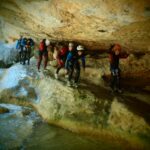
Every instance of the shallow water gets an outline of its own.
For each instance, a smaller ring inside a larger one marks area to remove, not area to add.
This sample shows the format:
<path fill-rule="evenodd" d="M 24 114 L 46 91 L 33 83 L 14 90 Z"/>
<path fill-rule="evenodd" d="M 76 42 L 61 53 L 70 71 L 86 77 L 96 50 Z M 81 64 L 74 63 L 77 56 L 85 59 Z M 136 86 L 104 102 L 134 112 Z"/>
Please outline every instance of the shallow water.
<path fill-rule="evenodd" d="M 38 126 L 31 136 L 26 142 L 25 140 L 24 147 L 26 149 L 36 149 L 60 150 L 106 150 L 115 149 L 119 149 L 119 147 L 110 145 L 101 141 L 95 141 L 94 139 L 90 139 L 85 137 L 80 136 L 59 128 L 47 125 L 48 124 L 42 124 Z"/>
<path fill-rule="evenodd" d="M 29 150 L 61 150 L 105 150 L 116 149 L 120 149 L 119 146 L 115 145 L 111 145 L 107 143 L 102 140 L 96 141 L 96 140 L 74 134 L 66 130 L 57 127 L 51 126 L 44 122 L 42 120 L 37 114 L 26 107 L 22 107 L 13 105 L 6 105 L 4 104 L 2 105 L 10 109 L 10 113 L 0 114 L 0 150 L 12 149 Z M 28 113 L 24 113 L 24 115 L 23 116 L 23 112 L 30 112 Z"/>

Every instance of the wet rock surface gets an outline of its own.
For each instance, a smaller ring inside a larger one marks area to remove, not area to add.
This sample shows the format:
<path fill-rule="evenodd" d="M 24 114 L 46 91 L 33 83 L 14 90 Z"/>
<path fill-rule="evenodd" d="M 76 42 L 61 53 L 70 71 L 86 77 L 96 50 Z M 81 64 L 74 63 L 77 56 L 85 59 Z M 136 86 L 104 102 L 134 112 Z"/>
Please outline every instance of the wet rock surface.
<path fill-rule="evenodd" d="M 2 103 L 1 102 L 0 107 L 2 107 L 9 110 L 9 112 L 4 114 L 0 114 L 0 149 L 2 150 L 11 149 L 15 149 L 20 148 L 23 142 L 32 132 L 34 125 L 41 121 L 41 119 L 35 111 L 28 107 L 24 107 L 16 105 Z M 25 116 L 23 114 L 28 111 L 32 112 L 31 113 Z"/>
<path fill-rule="evenodd" d="M 149 92 L 144 88 L 149 85 L 144 84 L 142 92 L 140 92 L 142 88 L 140 90 L 130 83 L 131 88 L 125 86 L 124 92 L 123 94 L 111 93 L 108 83 L 102 80 L 96 73 L 91 76 L 88 72 L 88 66 L 86 72 L 90 76 L 89 77 L 84 78 L 83 73 L 80 85 L 78 89 L 71 88 L 66 86 L 66 82 L 64 77 L 63 70 L 60 72 L 60 76 L 59 80 L 54 79 L 54 74 L 53 76 L 54 68 L 49 66 L 47 71 L 37 72 L 35 67 L 36 61 L 33 57 L 30 67 L 26 66 L 22 66 L 18 64 L 12 66 L 13 70 L 15 68 L 16 77 L 13 83 L 9 84 L 1 84 L 0 98 L 0 102 L 15 103 L 22 105 L 33 106 L 42 117 L 44 119 L 51 124 L 53 124 L 78 133 L 97 137 L 107 138 L 114 138 L 121 139 L 121 143 L 122 145 L 124 140 L 128 143 L 126 147 L 127 149 L 130 148 L 136 149 L 138 147 L 141 149 L 144 147 L 147 148 L 149 147 L 148 143 L 150 130 L 150 119 Z M 5 73 L 6 76 L 1 77 L 0 83 L 4 83 L 4 80 L 9 76 Z M 25 116 L 31 113 L 29 112 L 24 112 L 23 115 Z M 92 78 L 96 79 L 92 82 Z M 20 90 L 20 88 L 24 88 L 24 90 Z M 18 68 L 23 67 L 21 70 Z M 11 69 L 10 67 L 6 72 Z M 98 82 L 95 84 L 96 80 Z M 136 148 L 135 145 L 138 145 Z"/>
<path fill-rule="evenodd" d="M 10 110 L 4 107 L 0 107 L 0 114 L 6 113 L 10 112 L 8 111 Z"/>
<path fill-rule="evenodd" d="M 31 108 L 22 106 L 6 104 L 2 103 L 4 104 L 0 104 L 0 107 L 2 107 L 6 108 L 10 110 L 10 112 L 6 114 L 0 114 L 0 149 L 2 150 L 17 149 L 22 149 L 27 150 L 31 149 L 58 150 L 69 150 L 67 149 L 77 150 L 75 149 L 82 150 L 84 149 L 89 150 L 93 149 L 92 150 L 101 148 L 103 150 L 116 149 L 120 149 L 120 145 L 118 144 L 113 144 L 103 140 L 104 139 L 98 140 L 94 139 L 84 136 L 78 135 L 54 126 L 52 126 L 43 121 L 41 117 L 32 109 Z M 28 115 L 27 112 L 31 112 Z"/>

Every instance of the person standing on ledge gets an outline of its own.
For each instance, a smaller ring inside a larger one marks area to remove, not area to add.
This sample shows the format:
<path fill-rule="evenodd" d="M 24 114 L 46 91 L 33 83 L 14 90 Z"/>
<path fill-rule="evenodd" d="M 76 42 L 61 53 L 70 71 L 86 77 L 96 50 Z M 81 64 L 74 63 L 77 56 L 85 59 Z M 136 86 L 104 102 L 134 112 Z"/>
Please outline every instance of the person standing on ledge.
<path fill-rule="evenodd" d="M 22 35 L 21 35 L 19 40 L 17 42 L 16 49 L 18 50 L 19 54 L 19 60 L 20 64 L 23 64 L 24 62 L 24 51 L 26 43 L 25 38 L 24 39 Z"/>
<path fill-rule="evenodd" d="M 58 63 L 57 70 L 56 68 L 55 78 L 57 79 L 60 77 L 58 75 L 60 70 L 64 67 L 67 55 L 68 51 L 68 48 L 64 45 L 66 44 L 60 43 L 59 46 L 60 46 L 60 50 L 58 51 L 57 58 L 56 58 Z"/>
<path fill-rule="evenodd" d="M 50 44 L 50 41 L 45 39 L 43 39 L 40 43 L 39 52 L 39 56 L 37 65 L 39 73 L 40 71 L 40 66 L 44 55 L 44 70 L 46 70 L 48 59 L 48 52 L 47 48 Z"/>
<path fill-rule="evenodd" d="M 27 39 L 26 48 L 25 60 L 25 62 L 27 58 L 28 64 L 29 66 L 30 62 L 31 52 L 34 46 L 34 42 L 32 38 L 28 38 L 30 39 Z"/>
<path fill-rule="evenodd" d="M 128 54 L 126 53 L 121 53 L 121 46 L 119 44 L 115 44 L 111 46 L 109 53 L 110 68 L 111 74 L 111 83 L 110 85 L 113 92 L 123 93 L 122 92 L 120 84 L 120 73 L 119 62 L 120 58 L 127 58 L 128 56 Z"/>
<path fill-rule="evenodd" d="M 65 67 L 68 71 L 68 76 L 69 74 L 68 81 L 67 85 L 69 86 L 72 86 L 72 82 L 71 81 L 73 77 L 73 73 L 75 73 L 74 77 L 74 81 L 73 85 L 76 89 L 78 86 L 78 84 L 80 76 L 80 64 L 79 60 L 81 59 L 83 68 L 85 71 L 85 62 L 84 47 L 82 45 L 78 45 L 77 48 L 77 50 L 73 51 L 69 51 L 68 55 L 67 56 Z"/>

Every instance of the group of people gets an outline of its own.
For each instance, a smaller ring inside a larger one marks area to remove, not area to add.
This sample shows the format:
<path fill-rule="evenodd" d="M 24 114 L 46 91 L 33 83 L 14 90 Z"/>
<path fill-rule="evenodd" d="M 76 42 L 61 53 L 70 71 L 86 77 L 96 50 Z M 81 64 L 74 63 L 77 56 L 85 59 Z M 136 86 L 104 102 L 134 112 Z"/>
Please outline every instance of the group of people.
<path fill-rule="evenodd" d="M 85 69 L 85 49 L 83 45 L 76 45 L 75 43 L 71 42 L 68 45 L 61 43 L 58 45 L 53 46 L 53 57 L 57 62 L 57 66 L 55 74 L 54 74 L 56 79 L 60 78 L 59 77 L 59 71 L 64 67 L 66 71 L 67 83 L 68 86 L 72 86 L 77 88 L 78 86 L 80 76 L 81 64 L 84 71 Z M 121 93 L 120 79 L 120 75 L 119 62 L 120 58 L 127 58 L 129 54 L 125 54 L 121 53 L 121 46 L 118 44 L 113 44 L 109 50 L 110 71 L 111 73 L 111 82 L 110 86 L 113 91 Z M 40 71 L 40 67 L 43 57 L 44 59 L 44 69 L 46 70 L 48 59 L 48 48 L 52 46 L 49 40 L 45 39 L 43 39 L 40 43 L 39 49 L 38 52 L 38 58 L 37 67 L 38 71 Z M 34 46 L 34 42 L 31 42 L 31 39 L 27 39 L 26 44 L 21 40 L 24 38 L 20 38 L 22 39 L 18 40 L 18 44 L 17 44 L 20 50 L 19 54 L 20 56 L 20 63 L 22 60 L 24 65 L 25 63 L 26 57 L 29 65 L 30 61 L 31 47 Z"/>
<path fill-rule="evenodd" d="M 30 64 L 31 52 L 34 47 L 34 42 L 32 38 L 28 38 L 21 36 L 19 40 L 18 40 L 16 45 L 16 49 L 18 49 L 19 57 L 19 62 L 24 65 L 25 65 L 27 60 L 28 66 Z"/>
<path fill-rule="evenodd" d="M 65 68 L 66 72 L 66 76 L 68 79 L 67 84 L 68 86 L 72 86 L 77 88 L 78 86 L 80 75 L 80 59 L 82 62 L 83 69 L 85 69 L 85 55 L 84 51 L 85 51 L 84 47 L 82 45 L 78 45 L 77 48 L 74 43 L 71 42 L 67 45 L 60 43 L 59 45 L 55 45 L 54 48 L 53 54 L 53 58 L 57 60 L 57 65 L 58 63 L 55 74 L 55 78 L 58 79 L 59 77 L 59 71 L 63 68 Z M 44 68 L 45 70 L 47 66 L 48 56 L 48 48 L 50 45 L 50 41 L 45 39 L 43 39 L 40 44 L 39 49 L 39 56 L 37 65 L 38 69 L 38 71 L 40 71 L 40 67 L 43 56 L 44 58 Z M 72 81 L 73 79 L 73 83 Z"/>

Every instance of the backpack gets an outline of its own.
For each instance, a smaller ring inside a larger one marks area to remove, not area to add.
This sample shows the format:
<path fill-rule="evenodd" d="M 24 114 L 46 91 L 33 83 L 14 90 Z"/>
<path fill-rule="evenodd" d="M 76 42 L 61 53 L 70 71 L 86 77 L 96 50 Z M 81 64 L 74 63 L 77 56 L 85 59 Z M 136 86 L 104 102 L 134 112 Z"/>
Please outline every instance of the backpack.
<path fill-rule="evenodd" d="M 16 49 L 20 49 L 21 45 L 21 40 L 20 38 L 17 42 L 16 47 Z"/>
<path fill-rule="evenodd" d="M 33 39 L 30 38 L 29 40 L 30 42 L 30 46 L 34 46 L 34 42 Z"/>
<path fill-rule="evenodd" d="M 21 46 L 25 46 L 27 42 L 27 40 L 28 39 L 24 38 L 22 39 L 21 40 Z"/>

